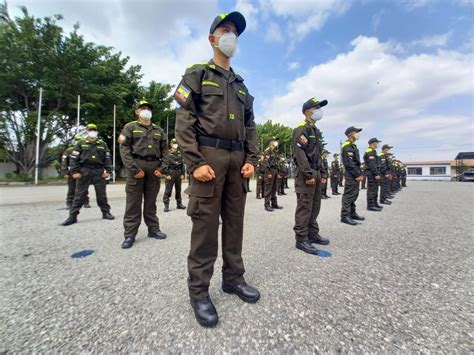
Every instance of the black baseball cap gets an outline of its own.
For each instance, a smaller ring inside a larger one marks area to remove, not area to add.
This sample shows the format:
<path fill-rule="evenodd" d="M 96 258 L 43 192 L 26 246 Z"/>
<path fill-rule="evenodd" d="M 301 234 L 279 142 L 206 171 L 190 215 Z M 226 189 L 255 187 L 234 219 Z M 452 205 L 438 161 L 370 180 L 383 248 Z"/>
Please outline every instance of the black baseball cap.
<path fill-rule="evenodd" d="M 386 149 L 390 149 L 394 147 L 387 144 L 385 144 L 382 146 L 382 150 Z"/>
<path fill-rule="evenodd" d="M 235 26 L 237 31 L 238 37 L 245 30 L 246 26 L 246 21 L 244 17 L 240 12 L 234 11 L 235 12 L 227 13 L 222 13 L 217 16 L 216 17 L 213 21 L 210 28 L 210 32 L 208 33 L 212 34 L 221 23 L 225 21 L 229 21 L 233 23 Z"/>
<path fill-rule="evenodd" d="M 153 110 L 153 105 L 148 102 L 149 101 L 144 100 L 140 100 L 136 107 L 136 109 L 143 107 L 147 107 L 151 110 Z"/>
<path fill-rule="evenodd" d="M 362 128 L 357 128 L 353 126 L 348 127 L 345 131 L 345 135 L 348 136 L 349 136 L 350 133 L 354 132 L 358 132 L 362 131 Z"/>
<path fill-rule="evenodd" d="M 368 144 L 378 143 L 383 142 L 381 141 L 376 138 L 371 138 L 368 142 Z"/>
<path fill-rule="evenodd" d="M 325 100 L 320 101 L 319 99 L 315 98 L 311 98 L 304 103 L 302 107 L 302 111 L 303 113 L 308 109 L 318 106 L 322 107 L 327 105 L 329 101 Z"/>

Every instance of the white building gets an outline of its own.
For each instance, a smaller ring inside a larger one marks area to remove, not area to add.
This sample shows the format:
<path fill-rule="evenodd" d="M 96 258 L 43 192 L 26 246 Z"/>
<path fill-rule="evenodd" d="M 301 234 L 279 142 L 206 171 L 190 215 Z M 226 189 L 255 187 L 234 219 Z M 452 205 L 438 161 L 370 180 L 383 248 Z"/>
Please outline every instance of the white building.
<path fill-rule="evenodd" d="M 407 180 L 442 180 L 451 181 L 451 161 L 427 161 L 425 162 L 408 162 L 403 164 L 407 167 Z"/>

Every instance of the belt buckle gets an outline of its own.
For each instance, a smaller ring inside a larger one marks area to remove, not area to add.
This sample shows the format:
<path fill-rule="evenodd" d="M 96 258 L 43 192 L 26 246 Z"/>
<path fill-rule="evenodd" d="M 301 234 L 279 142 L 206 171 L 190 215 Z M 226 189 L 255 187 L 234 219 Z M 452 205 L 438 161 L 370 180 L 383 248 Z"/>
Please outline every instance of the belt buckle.
<path fill-rule="evenodd" d="M 220 139 L 218 138 L 216 138 L 215 148 L 220 148 Z"/>

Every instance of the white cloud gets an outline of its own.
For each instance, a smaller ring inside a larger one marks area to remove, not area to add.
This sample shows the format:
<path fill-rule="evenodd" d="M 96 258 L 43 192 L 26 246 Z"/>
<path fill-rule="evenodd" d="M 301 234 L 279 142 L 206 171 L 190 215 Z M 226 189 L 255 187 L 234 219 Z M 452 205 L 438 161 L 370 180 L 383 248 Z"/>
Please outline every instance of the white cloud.
<path fill-rule="evenodd" d="M 417 46 L 430 47 L 443 47 L 447 45 L 448 41 L 452 34 L 452 32 L 451 31 L 446 33 L 438 35 L 426 36 L 421 38 L 417 40 L 412 41 L 412 44 Z"/>
<path fill-rule="evenodd" d="M 406 10 L 411 11 L 424 7 L 428 5 L 430 1 L 428 0 L 402 0 L 401 3 L 401 4 Z"/>
<path fill-rule="evenodd" d="M 294 70 L 300 68 L 300 63 L 298 62 L 292 62 L 288 63 L 288 69 L 290 70 Z"/>
<path fill-rule="evenodd" d="M 250 2 L 250 0 L 237 0 L 236 7 L 235 5 L 235 10 L 241 12 L 244 16 L 246 20 L 247 26 L 246 30 L 253 30 L 257 29 L 258 22 L 257 17 L 259 13 L 259 9 Z"/>
<path fill-rule="evenodd" d="M 278 24 L 274 23 L 270 23 L 267 27 L 267 29 L 265 33 L 265 37 L 264 37 L 266 42 L 275 43 L 280 43 L 284 40 L 282 32 Z"/>
<path fill-rule="evenodd" d="M 312 31 L 321 29 L 330 16 L 340 15 L 347 11 L 351 5 L 351 1 L 343 0 L 320 0 L 316 1 L 298 0 L 289 1 L 287 0 L 261 0 L 261 6 L 271 11 L 276 15 L 288 19 L 289 32 L 296 34 L 296 39 L 299 40 L 303 38 Z"/>
<path fill-rule="evenodd" d="M 365 134 L 378 135 L 382 132 L 394 139 L 395 136 L 428 139 L 434 142 L 458 141 L 462 131 L 462 140 L 473 136 L 472 117 L 445 115 L 442 120 L 437 116 L 428 116 L 425 112 L 440 100 L 459 95 L 474 95 L 473 81 L 472 56 L 456 52 L 440 50 L 435 54 L 426 54 L 397 56 L 398 52 L 396 44 L 380 42 L 377 38 L 359 36 L 352 41 L 352 50 L 346 53 L 342 53 L 332 60 L 312 67 L 306 74 L 297 78 L 288 84 L 287 93 L 271 98 L 263 103 L 265 116 L 275 121 L 294 126 L 302 119 L 301 104 L 312 96 L 322 99 L 328 99 L 329 104 L 325 109 L 325 117 L 321 124 L 328 136 L 332 137 L 332 144 L 337 144 L 345 128 L 351 125 L 362 126 Z"/>

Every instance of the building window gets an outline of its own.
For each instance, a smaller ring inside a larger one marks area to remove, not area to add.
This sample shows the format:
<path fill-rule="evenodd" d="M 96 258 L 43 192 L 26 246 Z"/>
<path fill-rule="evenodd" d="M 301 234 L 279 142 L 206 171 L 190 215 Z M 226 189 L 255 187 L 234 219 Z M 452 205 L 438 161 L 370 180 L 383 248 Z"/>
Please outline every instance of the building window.
<path fill-rule="evenodd" d="M 446 167 L 430 167 L 430 175 L 446 175 Z"/>
<path fill-rule="evenodd" d="M 420 167 L 409 167 L 407 173 L 409 175 L 422 175 L 422 168 Z"/>

